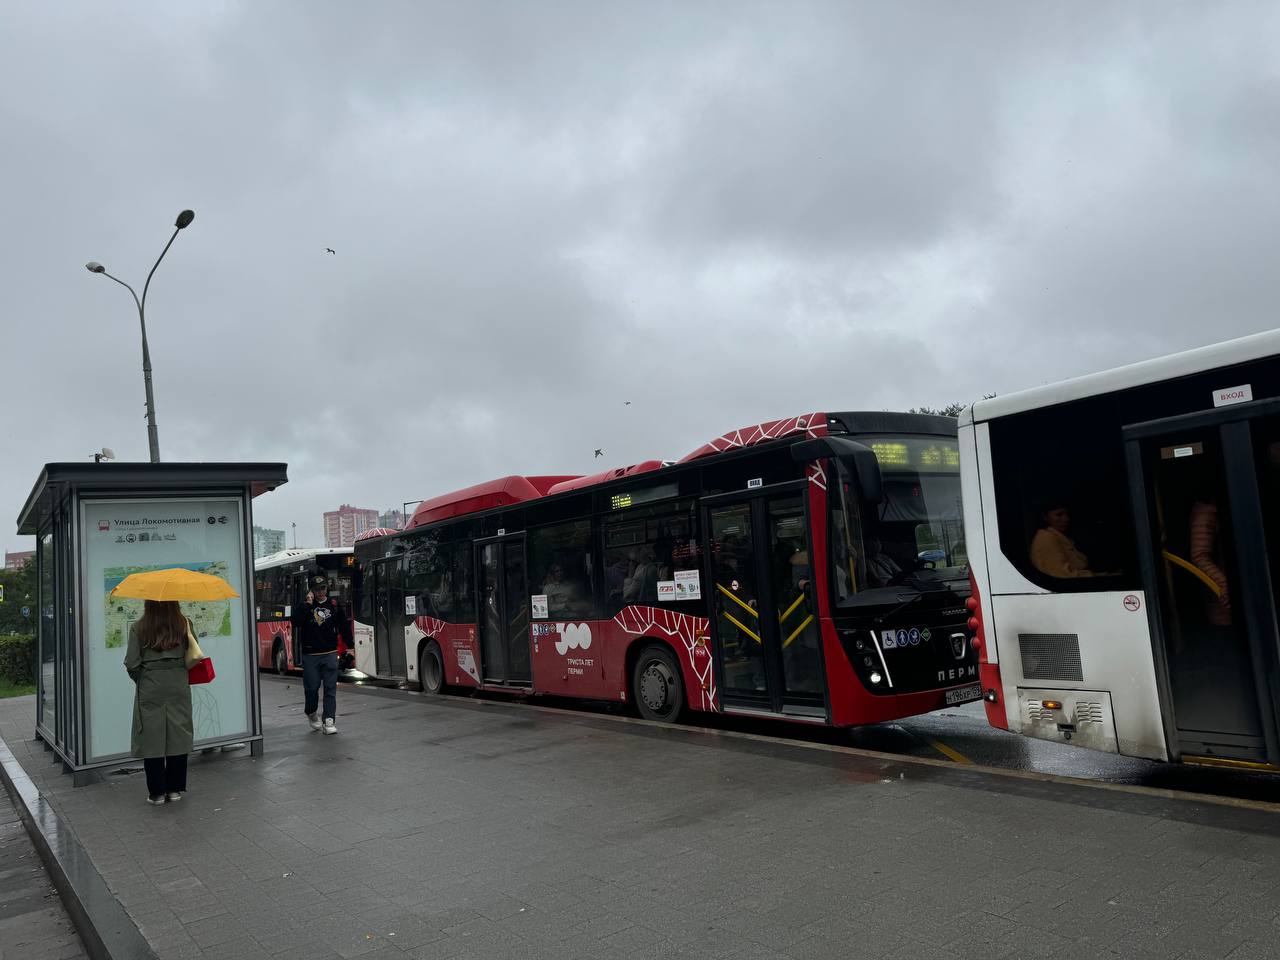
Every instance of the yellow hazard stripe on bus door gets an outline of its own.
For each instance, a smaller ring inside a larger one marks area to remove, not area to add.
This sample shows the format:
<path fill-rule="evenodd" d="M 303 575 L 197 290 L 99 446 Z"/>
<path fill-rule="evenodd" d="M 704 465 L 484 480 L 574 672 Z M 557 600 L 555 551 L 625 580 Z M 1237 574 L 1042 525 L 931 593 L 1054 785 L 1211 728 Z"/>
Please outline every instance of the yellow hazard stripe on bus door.
<path fill-rule="evenodd" d="M 758 618 L 758 612 L 748 604 L 742 600 L 734 593 L 717 582 L 717 589 L 727 597 L 732 600 L 753 617 Z"/>
<path fill-rule="evenodd" d="M 810 613 L 791 635 L 787 637 L 783 644 L 784 649 L 788 647 L 812 622 L 814 618 Z"/>
<path fill-rule="evenodd" d="M 779 622 L 781 625 L 796 609 L 805 599 L 805 595 L 802 591 L 790 605 L 785 612 L 780 615 Z"/>
<path fill-rule="evenodd" d="M 743 624 L 727 612 L 722 612 L 722 615 L 739 629 L 749 636 L 759 644 L 763 643 L 759 635 Z"/>

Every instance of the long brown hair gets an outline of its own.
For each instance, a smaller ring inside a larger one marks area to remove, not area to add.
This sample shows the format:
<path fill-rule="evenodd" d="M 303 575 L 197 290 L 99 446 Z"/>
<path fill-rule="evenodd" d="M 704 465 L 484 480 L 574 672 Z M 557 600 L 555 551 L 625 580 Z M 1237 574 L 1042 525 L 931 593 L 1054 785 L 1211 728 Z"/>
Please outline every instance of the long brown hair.
<path fill-rule="evenodd" d="M 187 622 L 177 601 L 158 601 L 146 600 L 143 615 L 139 623 L 139 638 L 142 646 L 154 650 L 171 650 L 186 644 Z"/>

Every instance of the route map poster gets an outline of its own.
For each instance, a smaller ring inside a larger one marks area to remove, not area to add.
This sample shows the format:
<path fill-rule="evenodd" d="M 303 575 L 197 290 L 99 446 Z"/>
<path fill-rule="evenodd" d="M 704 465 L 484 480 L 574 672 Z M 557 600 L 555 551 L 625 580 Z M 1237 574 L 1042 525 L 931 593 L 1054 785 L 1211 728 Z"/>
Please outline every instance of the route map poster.
<path fill-rule="evenodd" d="M 248 667 L 242 603 L 246 603 L 243 570 L 241 503 L 236 499 L 156 498 L 141 500 L 84 502 L 84 580 L 87 713 L 90 762 L 129 754 L 134 687 L 123 666 L 130 625 L 141 617 L 144 601 L 109 597 L 112 589 L 131 573 L 178 567 L 221 576 L 241 595 L 240 599 L 182 604 L 184 613 L 192 620 L 202 649 L 213 659 L 217 676 L 212 683 L 191 687 L 195 742 L 248 735 L 251 729 L 247 686 L 243 678 Z"/>

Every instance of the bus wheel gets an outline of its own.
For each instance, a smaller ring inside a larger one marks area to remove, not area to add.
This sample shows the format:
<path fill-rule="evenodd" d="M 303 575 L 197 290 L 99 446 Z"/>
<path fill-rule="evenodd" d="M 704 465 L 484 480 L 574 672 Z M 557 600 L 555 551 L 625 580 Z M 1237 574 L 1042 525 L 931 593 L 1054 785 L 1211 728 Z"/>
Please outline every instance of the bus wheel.
<path fill-rule="evenodd" d="M 438 644 L 432 641 L 423 648 L 419 662 L 419 678 L 424 692 L 432 694 L 439 694 L 445 691 L 443 658 Z"/>
<path fill-rule="evenodd" d="M 642 717 L 649 720 L 676 721 L 684 709 L 684 692 L 680 671 L 672 655 L 666 648 L 654 645 L 644 648 L 637 659 L 632 678 L 632 695 Z"/>
<path fill-rule="evenodd" d="M 288 673 L 287 656 L 283 643 L 277 640 L 273 654 L 274 666 L 275 672 L 279 675 L 284 675 Z"/>

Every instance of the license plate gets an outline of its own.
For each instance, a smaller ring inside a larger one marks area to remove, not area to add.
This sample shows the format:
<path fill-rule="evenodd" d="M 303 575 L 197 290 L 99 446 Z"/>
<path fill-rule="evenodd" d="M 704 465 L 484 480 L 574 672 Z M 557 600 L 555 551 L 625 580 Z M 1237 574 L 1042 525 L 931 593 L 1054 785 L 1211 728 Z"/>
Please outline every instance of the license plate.
<path fill-rule="evenodd" d="M 981 685 L 976 683 L 961 687 L 947 690 L 945 694 L 945 702 L 948 706 L 977 700 L 982 698 Z"/>

